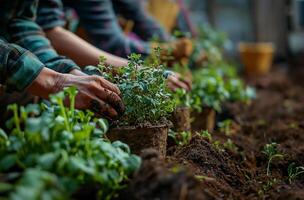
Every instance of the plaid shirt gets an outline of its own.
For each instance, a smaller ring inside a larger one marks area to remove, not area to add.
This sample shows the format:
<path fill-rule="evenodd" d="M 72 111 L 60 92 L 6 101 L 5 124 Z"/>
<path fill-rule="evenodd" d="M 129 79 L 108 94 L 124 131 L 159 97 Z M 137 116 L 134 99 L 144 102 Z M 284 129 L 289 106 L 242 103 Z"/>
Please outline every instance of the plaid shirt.
<path fill-rule="evenodd" d="M 42 69 L 44 65 L 37 58 L 37 57 L 32 54 L 24 49 L 16 45 L 7 43 L 0 39 L 0 84 L 6 86 L 7 91 L 23 91 L 38 75 Z"/>
<path fill-rule="evenodd" d="M 150 44 L 144 41 L 150 40 L 154 37 L 156 37 L 160 40 L 165 41 L 169 40 L 169 35 L 149 16 L 145 12 L 139 0 L 63 0 L 64 6 L 70 7 L 76 10 L 82 27 L 85 29 L 90 41 L 96 46 L 106 51 L 122 57 L 126 57 L 132 53 L 139 53 L 145 55 L 151 54 Z M 42 0 L 39 5 L 39 12 L 37 21 L 45 30 L 56 26 L 65 24 L 63 6 L 61 0 Z M 125 36 L 118 23 L 117 24 L 116 14 L 118 14 L 129 20 L 134 21 L 134 32 L 139 36 L 141 40 L 134 40 Z"/>
<path fill-rule="evenodd" d="M 61 56 L 59 56 L 50 44 L 39 25 L 35 22 L 38 3 L 38 0 L 0 0 L 1 4 L 0 9 L 0 36 L 11 43 L 14 43 L 30 51 L 37 56 L 40 61 L 47 67 L 54 70 L 59 72 L 66 73 L 70 71 L 75 68 L 78 68 L 76 64 L 72 61 Z"/>

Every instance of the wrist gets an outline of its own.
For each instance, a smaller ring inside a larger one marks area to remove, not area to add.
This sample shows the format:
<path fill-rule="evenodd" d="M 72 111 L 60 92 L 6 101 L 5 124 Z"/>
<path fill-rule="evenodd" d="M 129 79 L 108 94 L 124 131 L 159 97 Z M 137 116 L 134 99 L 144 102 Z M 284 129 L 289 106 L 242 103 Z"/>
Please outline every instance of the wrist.
<path fill-rule="evenodd" d="M 54 71 L 47 68 L 43 68 L 39 75 L 37 77 L 31 84 L 27 89 L 28 92 L 36 96 L 42 97 L 43 98 L 48 99 L 50 94 L 52 94 L 56 93 L 60 91 L 65 87 L 65 83 L 67 82 L 68 75 L 59 73 Z"/>

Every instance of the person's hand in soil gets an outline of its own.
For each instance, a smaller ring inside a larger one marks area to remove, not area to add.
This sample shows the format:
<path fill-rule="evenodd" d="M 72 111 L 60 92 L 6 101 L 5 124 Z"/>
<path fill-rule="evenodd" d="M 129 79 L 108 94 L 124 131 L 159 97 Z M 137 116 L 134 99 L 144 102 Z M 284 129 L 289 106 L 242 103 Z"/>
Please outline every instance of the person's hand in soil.
<path fill-rule="evenodd" d="M 125 108 L 122 101 L 120 96 L 121 94 L 117 86 L 100 77 L 96 76 L 89 76 L 85 75 L 81 76 L 77 76 L 70 74 L 61 74 L 47 68 L 43 68 L 38 76 L 26 90 L 30 93 L 39 96 L 43 98 L 48 99 L 50 94 L 53 94 L 63 90 L 65 87 L 74 86 L 78 89 L 78 93 L 75 100 L 75 107 L 78 109 L 89 109 L 94 112 L 97 116 L 101 116 L 110 119 L 115 119 L 123 113 Z M 65 104 L 67 105 L 70 103 L 66 99 Z"/>
<path fill-rule="evenodd" d="M 167 77 L 167 86 L 173 91 L 175 91 L 180 88 L 181 89 L 185 89 L 186 91 L 190 91 L 191 89 L 191 80 L 185 77 L 182 77 L 179 73 L 173 72 L 169 72 L 169 75 Z"/>

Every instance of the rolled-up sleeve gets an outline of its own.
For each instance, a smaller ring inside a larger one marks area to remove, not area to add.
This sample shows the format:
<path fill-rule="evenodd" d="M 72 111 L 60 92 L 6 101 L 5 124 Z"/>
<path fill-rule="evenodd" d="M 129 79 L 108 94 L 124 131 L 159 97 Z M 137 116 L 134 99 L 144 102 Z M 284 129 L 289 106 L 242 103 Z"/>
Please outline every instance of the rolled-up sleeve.
<path fill-rule="evenodd" d="M 29 86 L 42 70 L 44 66 L 36 57 L 28 51 L 16 45 L 7 43 L 1 40 L 0 41 L 0 83 L 6 87 L 7 91 L 22 91 Z"/>
<path fill-rule="evenodd" d="M 39 2 L 38 11 L 38 16 L 36 20 L 37 23 L 41 26 L 43 30 L 46 30 L 51 29 L 58 26 L 63 27 L 66 23 L 65 14 L 63 9 L 63 5 L 61 0 L 43 0 Z"/>
<path fill-rule="evenodd" d="M 35 54 L 41 62 L 45 64 L 45 66 L 53 70 L 63 73 L 67 73 L 74 69 L 79 67 L 71 60 L 57 54 L 44 34 L 44 33 L 38 24 L 35 22 L 38 3 L 38 0 L 15 0 L 19 4 L 13 9 L 17 11 L 9 20 L 7 27 L 7 31 L 9 36 L 9 42 L 17 44 Z"/>

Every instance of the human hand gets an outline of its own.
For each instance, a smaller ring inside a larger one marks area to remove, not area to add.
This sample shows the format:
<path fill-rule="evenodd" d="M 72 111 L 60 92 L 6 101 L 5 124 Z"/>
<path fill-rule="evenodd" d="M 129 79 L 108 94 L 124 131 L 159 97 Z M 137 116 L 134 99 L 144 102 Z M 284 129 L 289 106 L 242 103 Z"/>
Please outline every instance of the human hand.
<path fill-rule="evenodd" d="M 75 101 L 75 107 L 79 109 L 89 109 L 93 111 L 96 115 L 104 117 L 108 119 L 115 119 L 123 113 L 125 109 L 122 101 L 120 96 L 120 92 L 117 86 L 100 77 L 96 76 L 77 76 L 69 74 L 61 74 L 48 69 L 44 68 L 38 76 L 28 88 L 28 92 L 41 97 L 48 99 L 49 95 L 62 91 L 66 87 L 75 86 L 78 91 Z M 67 106 L 69 103 L 67 99 L 65 102 Z"/>
<path fill-rule="evenodd" d="M 167 84 L 170 89 L 174 91 L 175 91 L 180 88 L 187 90 L 185 91 L 190 91 L 191 89 L 191 80 L 187 79 L 189 78 L 182 77 L 179 73 L 173 72 L 171 72 L 168 77 L 167 80 Z"/>

